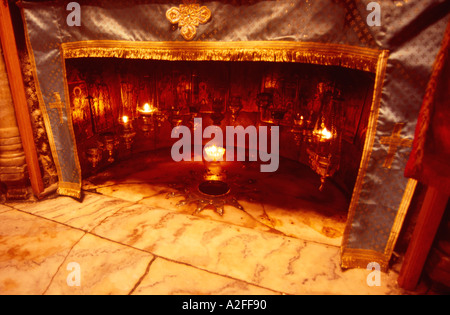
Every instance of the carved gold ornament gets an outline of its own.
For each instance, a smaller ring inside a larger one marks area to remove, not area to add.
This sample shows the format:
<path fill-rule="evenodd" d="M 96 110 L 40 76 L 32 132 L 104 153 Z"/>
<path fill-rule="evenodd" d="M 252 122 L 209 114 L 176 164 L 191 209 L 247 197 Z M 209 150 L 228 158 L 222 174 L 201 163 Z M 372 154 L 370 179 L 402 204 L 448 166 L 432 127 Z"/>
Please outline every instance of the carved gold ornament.
<path fill-rule="evenodd" d="M 170 8 L 166 13 L 167 19 L 173 24 L 178 24 L 178 26 L 181 30 L 181 35 L 187 40 L 191 40 L 195 37 L 196 33 L 196 28 L 200 23 L 204 24 L 210 20 L 211 16 L 211 11 L 205 6 L 201 6 L 195 2 L 190 4 L 181 4 L 179 8 L 175 7 Z"/>

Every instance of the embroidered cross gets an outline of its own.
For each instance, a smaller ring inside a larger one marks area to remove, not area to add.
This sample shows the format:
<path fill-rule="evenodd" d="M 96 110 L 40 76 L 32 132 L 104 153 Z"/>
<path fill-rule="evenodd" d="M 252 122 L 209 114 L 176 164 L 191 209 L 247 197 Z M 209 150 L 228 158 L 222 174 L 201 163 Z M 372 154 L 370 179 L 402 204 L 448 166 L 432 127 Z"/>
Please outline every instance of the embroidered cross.
<path fill-rule="evenodd" d="M 390 169 L 396 153 L 399 147 L 411 147 L 413 142 L 414 141 L 406 138 L 401 138 L 400 134 L 405 124 L 406 123 L 397 123 L 394 127 L 393 134 L 389 137 L 381 137 L 380 143 L 385 145 L 389 145 L 388 154 L 384 163 L 383 167 Z"/>
<path fill-rule="evenodd" d="M 61 125 L 63 122 L 63 111 L 62 111 L 65 106 L 65 104 L 61 101 L 61 97 L 58 91 L 53 93 L 53 99 L 56 101 L 52 103 L 49 103 L 50 108 L 53 109 L 57 109 L 59 115 Z"/>
<path fill-rule="evenodd" d="M 166 13 L 166 18 L 173 24 L 178 24 L 178 26 L 181 30 L 181 35 L 187 40 L 191 40 L 195 37 L 196 33 L 196 28 L 200 23 L 205 24 L 211 17 L 211 11 L 205 6 L 201 6 L 196 3 L 191 3 L 191 1 L 184 1 L 185 4 L 181 4 L 179 8 L 175 7 L 170 8 Z"/>

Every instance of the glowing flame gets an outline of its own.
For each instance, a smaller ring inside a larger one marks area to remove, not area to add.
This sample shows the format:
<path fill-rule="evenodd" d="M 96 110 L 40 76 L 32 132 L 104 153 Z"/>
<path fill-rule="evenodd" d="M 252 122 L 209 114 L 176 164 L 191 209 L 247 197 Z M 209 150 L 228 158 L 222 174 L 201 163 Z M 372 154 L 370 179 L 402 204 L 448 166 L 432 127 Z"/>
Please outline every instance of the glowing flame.
<path fill-rule="evenodd" d="M 147 103 L 145 103 L 143 107 L 143 112 L 147 113 L 151 113 L 157 110 L 155 109 L 157 108 L 155 108 Z"/>
<path fill-rule="evenodd" d="M 318 136 L 320 141 L 325 141 L 329 140 L 333 138 L 333 134 L 325 127 L 324 127 L 319 131 L 315 132 L 316 136 Z"/>
<path fill-rule="evenodd" d="M 225 149 L 221 147 L 217 147 L 216 145 L 213 145 L 205 148 L 205 152 L 209 158 L 215 161 L 216 161 L 222 158 L 225 152 Z"/>
<path fill-rule="evenodd" d="M 327 140 L 331 139 L 332 137 L 332 133 L 325 128 L 321 130 L 321 134 L 322 138 L 323 138 Z"/>
<path fill-rule="evenodd" d="M 126 124 L 127 124 L 129 120 L 128 116 L 123 116 L 122 119 L 123 123 Z"/>

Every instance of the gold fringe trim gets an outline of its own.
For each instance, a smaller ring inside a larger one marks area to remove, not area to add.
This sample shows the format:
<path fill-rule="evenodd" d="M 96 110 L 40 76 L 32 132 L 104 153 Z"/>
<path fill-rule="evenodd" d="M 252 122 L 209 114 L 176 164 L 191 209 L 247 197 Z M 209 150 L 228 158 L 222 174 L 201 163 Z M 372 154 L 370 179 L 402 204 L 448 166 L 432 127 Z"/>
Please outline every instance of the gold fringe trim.
<path fill-rule="evenodd" d="M 79 200 L 81 199 L 81 184 L 72 183 L 68 182 L 59 182 L 59 186 L 57 190 L 57 194 L 75 198 Z"/>
<path fill-rule="evenodd" d="M 374 49 L 336 44 L 313 43 L 309 42 L 265 41 L 232 42 L 139 42 L 99 40 L 97 41 L 87 41 L 64 43 L 61 46 L 64 58 L 117 58 L 174 61 L 253 61 L 276 62 L 292 62 L 345 67 L 375 73 L 379 56 L 382 51 Z"/>
<path fill-rule="evenodd" d="M 388 271 L 390 258 L 383 254 L 372 250 L 358 249 L 344 249 L 341 258 L 341 266 L 343 269 L 360 268 L 366 269 L 368 264 L 374 262 L 379 264 L 381 271 L 386 272 Z"/>
<path fill-rule="evenodd" d="M 64 188 L 58 188 L 57 190 L 57 194 L 64 196 L 67 196 L 72 197 L 78 200 L 82 199 L 81 198 L 81 192 L 80 190 L 76 190 Z"/>

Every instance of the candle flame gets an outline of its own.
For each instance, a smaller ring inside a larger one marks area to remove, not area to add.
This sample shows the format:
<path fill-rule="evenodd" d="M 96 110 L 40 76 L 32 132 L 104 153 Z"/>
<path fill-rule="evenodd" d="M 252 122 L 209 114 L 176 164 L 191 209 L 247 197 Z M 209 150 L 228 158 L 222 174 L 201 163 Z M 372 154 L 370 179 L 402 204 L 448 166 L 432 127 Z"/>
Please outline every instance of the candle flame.
<path fill-rule="evenodd" d="M 205 150 L 207 156 L 215 161 L 216 161 L 222 158 L 225 152 L 225 149 L 222 147 L 218 147 L 215 145 L 211 145 L 213 146 L 206 147 Z"/>
<path fill-rule="evenodd" d="M 322 129 L 318 131 L 316 129 L 313 133 L 319 140 L 320 141 L 327 141 L 332 139 L 334 135 L 333 134 L 332 132 L 327 129 L 323 123 L 321 125 Z"/>
<path fill-rule="evenodd" d="M 324 127 L 323 129 L 318 132 L 318 136 L 322 139 L 320 140 L 328 140 L 332 139 L 333 136 L 331 132 L 326 129 L 328 128 Z"/>
<path fill-rule="evenodd" d="M 143 112 L 147 113 L 151 113 L 157 110 L 155 109 L 157 108 L 155 108 L 147 103 L 145 103 L 143 107 Z"/>
<path fill-rule="evenodd" d="M 126 123 L 124 124 L 128 123 L 129 119 L 128 116 L 123 116 L 122 119 L 123 123 Z"/>

